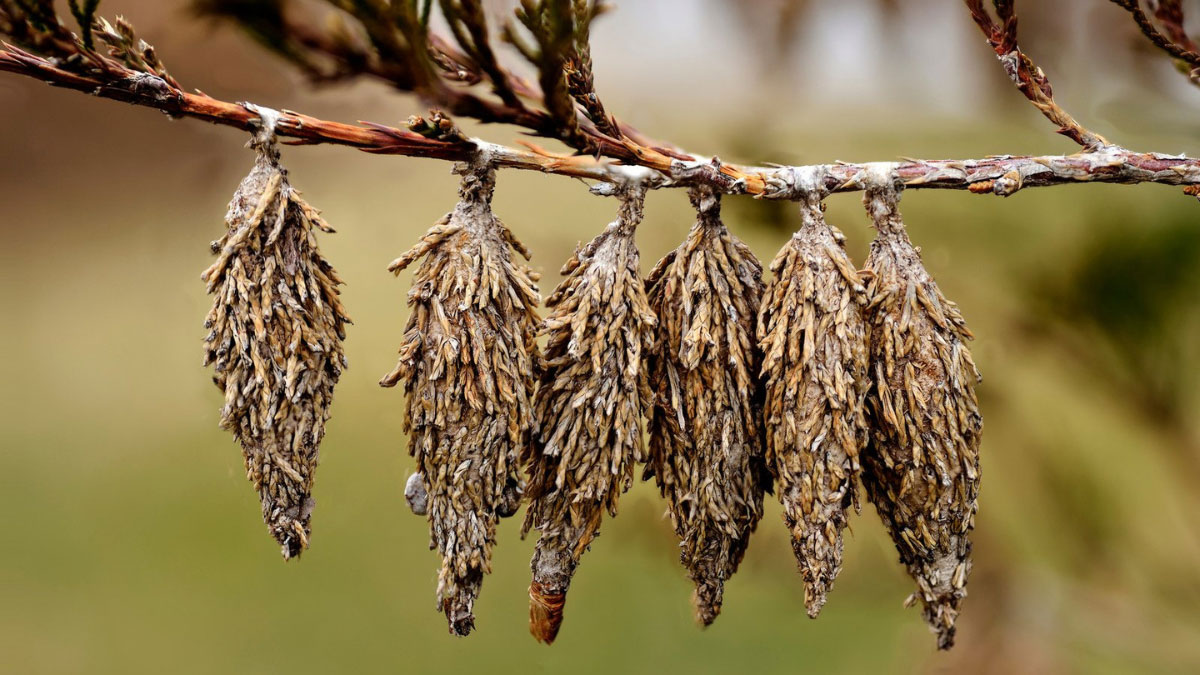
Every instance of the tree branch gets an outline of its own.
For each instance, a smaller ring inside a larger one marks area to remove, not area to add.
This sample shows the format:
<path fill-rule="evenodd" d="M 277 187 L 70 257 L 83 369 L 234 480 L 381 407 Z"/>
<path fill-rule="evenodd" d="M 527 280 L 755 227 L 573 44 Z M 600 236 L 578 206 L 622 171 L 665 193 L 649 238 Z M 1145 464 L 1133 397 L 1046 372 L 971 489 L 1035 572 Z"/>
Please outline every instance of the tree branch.
<path fill-rule="evenodd" d="M 1193 67 L 1200 67 L 1200 53 L 1195 52 L 1192 48 L 1176 43 L 1175 38 L 1169 37 L 1158 30 L 1153 23 L 1141 8 L 1138 0 L 1109 0 L 1130 13 L 1142 33 L 1156 46 L 1171 56 L 1184 62 Z M 1178 39 L 1190 42 L 1182 28 L 1182 7 L 1176 3 L 1173 8 L 1168 6 L 1167 11 L 1162 8 L 1155 15 L 1159 17 L 1167 17 L 1169 21 L 1177 17 L 1178 23 L 1173 26 L 1173 33 Z"/>
<path fill-rule="evenodd" d="M 984 7 L 982 0 L 964 0 L 974 20 L 984 34 L 1010 78 L 1021 92 L 1048 119 L 1058 125 L 1058 133 L 1066 136 L 1090 151 L 1109 145 L 1106 139 L 1084 127 L 1055 102 L 1051 85 L 1044 73 L 1020 49 L 1017 42 L 1017 19 L 1014 6 L 1016 0 L 992 0 L 1000 23 L 992 19 Z"/>
<path fill-rule="evenodd" d="M 689 161 L 651 152 L 639 156 L 640 167 L 587 156 L 553 154 L 534 146 L 524 150 L 495 145 L 452 133 L 437 133 L 438 125 L 413 124 L 425 133 L 373 124 L 353 125 L 323 120 L 292 111 L 281 111 L 275 133 L 299 144 L 340 144 L 373 153 L 465 161 L 484 149 L 499 166 L 603 181 L 592 190 L 604 193 L 604 184 L 637 181 L 654 188 L 679 187 L 706 184 L 723 193 L 782 199 L 796 196 L 797 176 L 815 172 L 830 193 L 862 190 L 859 179 L 879 163 L 763 167 L 734 165 L 692 155 Z M 1150 153 L 1136 153 L 1112 145 L 1096 151 L 1065 156 L 1025 157 L 1005 156 L 963 160 L 908 160 L 891 164 L 910 189 L 958 189 L 1008 196 L 1023 188 L 1086 182 L 1155 183 L 1186 187 L 1192 195 L 1200 191 L 1200 160 Z M 186 93 L 156 75 L 127 69 L 110 61 L 106 68 L 82 74 L 65 70 L 50 61 L 5 43 L 0 52 L 0 70 L 30 77 L 55 86 L 160 110 L 174 117 L 189 117 L 252 132 L 261 123 L 259 114 L 246 105 L 218 100 L 202 93 Z"/>
<path fill-rule="evenodd" d="M 537 68 L 540 87 L 518 77 L 498 63 L 489 43 L 490 33 L 479 0 L 443 0 L 439 2 L 459 48 L 452 47 L 447 40 L 429 32 L 424 36 L 434 61 L 443 63 L 442 76 L 455 86 L 416 86 L 407 59 L 424 57 L 416 52 L 398 53 L 388 45 L 398 29 L 390 19 L 390 9 L 348 0 L 324 0 L 339 9 L 338 21 L 319 21 L 287 11 L 293 6 L 267 0 L 196 0 L 196 8 L 206 15 L 232 19 L 249 31 L 257 40 L 317 80 L 346 79 L 363 75 L 381 79 L 402 91 L 415 91 L 430 104 L 454 115 L 523 127 L 536 135 L 561 141 L 578 152 L 637 164 L 636 149 L 675 157 L 678 153 L 671 145 L 651 140 L 629 127 L 605 116 L 598 124 L 589 115 L 603 109 L 594 93 L 568 89 L 568 84 L 579 85 L 583 66 L 590 87 L 590 60 L 584 65 L 587 49 L 577 43 L 587 39 L 587 26 L 604 5 L 580 0 L 523 0 L 517 8 L 517 18 L 531 33 L 536 44 L 529 44 L 511 23 L 504 26 L 503 36 Z M 484 97 L 458 87 L 479 83 L 487 78 L 497 98 Z M 367 40 L 341 25 L 352 21 Z M 578 109 L 572 95 L 581 93 L 583 109 Z M 334 70 L 322 66 L 321 59 L 333 62 Z"/>
<path fill-rule="evenodd" d="M 1184 29 L 1184 11 L 1180 0 L 1158 0 L 1155 16 L 1163 26 L 1171 40 L 1183 48 L 1193 53 L 1200 52 L 1200 50 Z"/>
<path fill-rule="evenodd" d="M 1167 33 L 1163 35 L 1141 8 L 1139 0 L 1109 0 L 1130 13 L 1136 24 L 1146 38 L 1155 46 L 1178 61 L 1194 84 L 1200 84 L 1200 50 L 1187 34 L 1183 26 L 1183 8 L 1179 0 L 1160 0 L 1155 10 L 1155 16 L 1162 24 Z"/>

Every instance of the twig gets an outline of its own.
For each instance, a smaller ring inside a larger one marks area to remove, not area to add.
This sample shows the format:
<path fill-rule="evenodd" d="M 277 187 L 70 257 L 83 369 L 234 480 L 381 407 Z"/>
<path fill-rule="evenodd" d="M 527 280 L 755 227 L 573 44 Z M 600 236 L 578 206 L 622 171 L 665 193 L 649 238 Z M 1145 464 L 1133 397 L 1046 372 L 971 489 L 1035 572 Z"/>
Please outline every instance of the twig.
<path fill-rule="evenodd" d="M 1109 0 L 1130 13 L 1141 31 L 1153 44 L 1174 58 L 1181 60 L 1194 67 L 1200 67 L 1200 54 L 1176 42 L 1158 30 L 1150 19 L 1141 8 L 1138 0 Z M 1180 23 L 1174 27 L 1177 35 L 1187 41 L 1187 37 L 1182 28 L 1182 8 L 1177 6 L 1178 14 L 1171 12 L 1156 15 L 1169 17 L 1178 16 Z"/>
<path fill-rule="evenodd" d="M 974 20 L 986 37 L 1011 80 L 1042 114 L 1058 126 L 1058 133 L 1066 136 L 1090 151 L 1109 145 L 1106 139 L 1084 127 L 1055 102 L 1051 86 L 1043 71 L 1034 64 L 1032 60 L 1021 51 L 1017 42 L 1017 19 L 1014 7 L 1014 0 L 992 0 L 1000 23 L 992 19 L 984 7 L 982 0 L 964 0 Z"/>
<path fill-rule="evenodd" d="M 639 181 L 653 188 L 680 187 L 705 184 L 720 192 L 781 199 L 794 197 L 796 176 L 816 171 L 828 192 L 860 191 L 859 176 L 877 164 L 836 164 L 807 167 L 733 165 L 694 156 L 686 161 L 658 153 L 644 153 L 640 167 L 587 156 L 556 155 L 531 145 L 527 151 L 448 134 L 432 138 L 410 130 L 372 124 L 361 126 L 323 120 L 292 111 L 282 111 L 275 130 L 278 136 L 303 144 L 339 144 L 374 153 L 466 161 L 485 145 L 499 166 L 616 183 Z M 1150 153 L 1136 153 L 1112 145 L 1096 151 L 1064 156 L 1028 157 L 1003 156 L 964 160 L 909 160 L 893 165 L 909 188 L 964 189 L 977 193 L 1009 195 L 1023 188 L 1084 182 L 1135 183 L 1149 182 L 1200 189 L 1200 160 Z M 39 80 L 48 84 L 160 110 L 175 117 L 189 117 L 248 131 L 258 128 L 260 116 L 244 105 L 216 99 L 201 93 L 184 93 L 157 76 L 113 66 L 115 72 L 80 74 L 63 70 L 49 61 L 7 44 L 0 51 L 0 69 Z"/>
<path fill-rule="evenodd" d="M 1184 27 L 1184 13 L 1181 0 L 1158 0 L 1155 12 L 1155 17 L 1163 26 L 1171 40 L 1187 50 L 1194 52 L 1200 52 L 1196 44 L 1188 35 Z"/>
<path fill-rule="evenodd" d="M 259 7 L 234 0 L 196 0 L 203 14 L 232 19 L 253 33 L 260 43 L 282 56 L 317 81 L 344 80 L 363 75 L 382 80 L 402 91 L 416 91 L 431 105 L 453 114 L 491 123 L 505 123 L 521 127 L 539 136 L 555 139 L 581 153 L 635 163 L 636 150 L 678 157 L 670 144 L 654 141 L 616 120 L 596 124 L 589 116 L 600 105 L 593 92 L 584 99 L 584 110 L 577 109 L 567 88 L 567 64 L 579 69 L 587 48 L 577 46 L 578 40 L 587 38 L 586 26 L 603 5 L 569 0 L 530 0 L 519 7 L 518 16 L 538 42 L 530 46 L 511 24 L 503 26 L 503 36 L 537 67 L 540 87 L 521 78 L 499 64 L 490 44 L 490 35 L 480 0 L 438 0 L 458 48 L 432 31 L 419 36 L 415 28 L 409 38 L 426 42 L 434 63 L 441 65 L 442 76 L 458 85 L 490 81 L 496 99 L 435 81 L 416 82 L 413 77 L 414 62 L 425 58 L 419 50 L 397 50 L 392 39 L 397 29 L 392 10 L 350 0 L 325 0 L 342 11 L 338 18 L 356 22 L 368 36 L 369 45 L 343 35 L 338 23 L 291 15 L 286 7 L 276 7 L 264 18 Z M 335 72 L 323 67 L 314 57 L 322 57 L 336 64 Z M 542 22 L 552 18 L 554 26 Z"/>
<path fill-rule="evenodd" d="M 572 97 L 585 112 L 588 118 L 601 133 L 613 138 L 620 139 L 624 136 L 618 122 L 607 113 L 595 89 L 593 67 L 590 46 L 590 27 L 595 18 L 610 8 L 600 0 L 572 0 L 572 6 L 575 23 L 573 53 L 564 66 L 568 89 Z"/>
<path fill-rule="evenodd" d="M 490 43 L 490 35 L 482 0 L 440 0 L 440 5 L 458 44 L 470 56 L 470 64 L 492 83 L 493 92 L 508 106 L 514 108 L 521 108 L 525 107 L 519 96 L 518 90 L 520 86 L 512 74 L 500 66 Z M 539 92 L 526 90 L 528 95 L 538 96 Z"/>
<path fill-rule="evenodd" d="M 1156 28 L 1151 20 L 1141 8 L 1139 0 L 1109 0 L 1130 13 L 1138 27 L 1151 43 L 1178 61 L 1192 83 L 1200 85 L 1200 51 L 1187 34 L 1183 26 L 1183 9 L 1179 0 L 1160 0 L 1155 10 L 1155 16 L 1163 25 L 1168 34 L 1166 36 Z"/>

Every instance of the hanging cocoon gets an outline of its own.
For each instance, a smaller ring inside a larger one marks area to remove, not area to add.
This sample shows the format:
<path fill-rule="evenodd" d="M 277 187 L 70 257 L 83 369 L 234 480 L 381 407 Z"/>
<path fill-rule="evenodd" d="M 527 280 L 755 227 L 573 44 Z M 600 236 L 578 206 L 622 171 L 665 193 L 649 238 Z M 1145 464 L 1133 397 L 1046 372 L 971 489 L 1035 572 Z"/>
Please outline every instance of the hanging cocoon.
<path fill-rule="evenodd" d="M 250 144 L 257 154 L 254 167 L 237 188 L 226 214 L 227 233 L 211 246 L 218 259 L 201 275 L 215 301 L 205 321 L 205 364 L 213 367 L 213 381 L 225 394 L 220 425 L 233 433 L 242 447 L 248 477 L 260 496 L 263 518 L 286 560 L 299 555 L 310 544 L 313 480 L 335 385 L 347 364 L 342 345 L 349 320 L 339 298 L 340 278 L 319 252 L 314 230 L 333 231 L 292 187 L 282 165 L 270 121 Z"/>
<path fill-rule="evenodd" d="M 604 512 L 616 516 L 619 496 L 631 485 L 635 463 L 644 460 L 640 419 L 651 399 L 644 360 L 654 344 L 655 317 L 649 305 L 639 270 L 639 257 L 633 234 L 642 217 L 644 188 L 622 187 L 618 219 L 573 255 L 561 271 L 566 277 L 546 302 L 549 312 L 539 331 L 548 338 L 535 398 L 536 430 L 526 458 L 529 506 L 523 529 L 536 528 L 540 534 L 531 564 L 530 629 L 535 638 L 546 643 L 554 641 L 561 623 L 566 593 L 581 557 L 598 533 Z"/>
<path fill-rule="evenodd" d="M 695 586 L 693 602 L 697 622 L 709 626 L 721 611 L 724 583 L 737 570 L 762 512 L 764 490 L 771 489 L 763 458 L 761 399 L 757 376 L 760 360 L 754 334 L 756 317 L 762 294 L 762 266 L 745 244 L 728 232 L 720 217 L 720 196 L 707 188 L 693 188 L 690 196 L 698 217 L 685 242 L 660 261 L 647 281 L 650 305 L 659 319 L 658 342 L 647 358 L 653 404 L 648 423 L 649 447 L 646 477 L 655 477 L 680 543 L 680 558 Z"/>
<path fill-rule="evenodd" d="M 767 463 L 776 479 L 778 493 L 805 588 L 805 603 L 810 617 L 817 617 L 842 566 L 843 534 L 851 510 L 857 508 L 857 483 L 862 449 L 867 439 L 865 399 L 869 384 L 867 330 L 863 315 L 867 292 L 843 247 L 844 235 L 825 221 L 821 196 L 813 183 L 797 199 L 803 224 L 771 263 L 772 281 L 768 284 L 758 322 L 758 336 L 763 354 Z"/>
<path fill-rule="evenodd" d="M 900 190 L 893 177 L 872 183 L 863 200 L 877 230 L 866 266 L 872 278 L 868 286 L 872 385 L 869 402 L 872 431 L 870 450 L 863 455 L 863 483 L 866 494 L 876 508 L 918 588 L 909 601 L 922 603 L 924 618 L 938 637 L 939 648 L 947 649 L 953 645 L 955 625 L 971 566 L 969 532 L 973 527 L 979 484 L 979 448 L 982 422 L 974 389 L 980 377 L 965 342 L 973 337 L 956 305 L 946 299 L 922 264 L 918 250 L 911 243 L 898 209 Z"/>
<path fill-rule="evenodd" d="M 445 613 L 452 634 L 467 635 L 474 627 L 473 607 L 485 574 L 489 572 L 498 521 L 518 511 L 522 489 L 518 455 L 529 441 L 532 419 L 532 401 L 538 295 L 536 274 L 514 258 L 514 251 L 528 258 L 528 253 L 490 209 L 495 183 L 495 171 L 483 161 L 462 168 L 458 205 L 430 229 L 420 242 L 388 267 L 397 274 L 421 258 L 407 299 L 411 312 L 396 368 L 382 379 L 381 385 L 389 387 L 403 382 L 407 397 L 404 426 L 418 471 L 409 480 L 404 493 L 415 513 L 428 516 L 432 545 L 442 556 L 437 592 L 438 608 Z"/>

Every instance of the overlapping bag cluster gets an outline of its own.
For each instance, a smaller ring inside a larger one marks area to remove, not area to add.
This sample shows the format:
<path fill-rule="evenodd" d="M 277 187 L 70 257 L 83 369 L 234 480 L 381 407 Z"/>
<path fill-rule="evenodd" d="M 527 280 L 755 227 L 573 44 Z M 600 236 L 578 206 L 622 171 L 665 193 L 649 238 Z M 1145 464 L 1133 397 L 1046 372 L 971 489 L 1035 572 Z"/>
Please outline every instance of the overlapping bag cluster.
<path fill-rule="evenodd" d="M 842 565 L 843 533 L 858 502 L 858 483 L 881 517 L 918 589 L 914 595 L 943 649 L 951 646 L 971 564 L 969 535 L 977 507 L 981 421 L 974 389 L 979 377 L 965 342 L 972 337 L 955 305 L 943 297 L 907 236 L 898 208 L 901 186 L 893 175 L 867 175 L 865 204 L 878 232 L 864 270 L 857 270 L 844 249 L 842 234 L 824 220 L 824 177 L 814 172 L 793 188 L 803 224 L 771 263 L 772 279 L 763 287 L 761 263 L 720 221 L 720 196 L 704 186 L 691 188 L 697 219 L 686 239 L 642 281 L 634 232 L 643 217 L 645 187 L 633 184 L 610 186 L 620 201 L 617 220 L 566 262 L 563 281 L 547 300 L 549 315 L 539 322 L 537 275 L 513 256 L 529 254 L 491 210 L 496 173 L 483 153 L 463 166 L 458 205 L 388 269 L 396 274 L 421 260 L 407 298 L 411 311 L 396 367 L 380 384 L 406 388 L 405 427 L 417 468 L 403 491 L 413 511 L 430 519 L 431 546 L 442 555 L 436 600 L 453 633 L 466 636 L 474 627 L 474 604 L 491 563 L 499 521 L 529 501 L 522 532 L 539 531 L 531 566 L 530 630 L 539 641 L 552 642 L 559 632 L 567 592 L 580 561 L 643 461 L 665 499 L 694 595 L 695 618 L 708 626 L 721 611 L 726 581 L 737 571 L 763 510 L 764 493 L 777 491 L 805 587 L 807 613 L 817 616 Z M 317 252 L 312 230 L 329 228 L 289 185 L 270 134 L 264 130 L 253 142 L 259 157 L 229 206 L 227 235 L 213 245 L 219 259 L 203 275 L 216 299 L 209 315 L 206 358 L 227 398 L 221 420 L 239 439 L 269 527 L 290 558 L 308 546 L 312 476 L 334 386 L 345 364 L 341 346 L 347 319 L 338 298 L 339 278 Z M 649 451 L 643 448 L 642 419 L 646 419 Z"/>

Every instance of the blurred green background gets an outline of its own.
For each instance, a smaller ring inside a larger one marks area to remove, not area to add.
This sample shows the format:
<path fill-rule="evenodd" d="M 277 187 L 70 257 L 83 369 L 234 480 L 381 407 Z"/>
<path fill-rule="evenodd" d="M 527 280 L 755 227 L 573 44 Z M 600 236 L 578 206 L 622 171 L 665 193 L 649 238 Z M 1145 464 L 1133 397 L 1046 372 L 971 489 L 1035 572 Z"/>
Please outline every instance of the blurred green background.
<path fill-rule="evenodd" d="M 939 655 L 916 610 L 900 606 L 912 587 L 870 505 L 852 523 L 843 572 L 819 621 L 805 618 L 802 584 L 773 498 L 717 624 L 701 631 L 690 620 L 689 589 L 662 502 L 651 485 L 637 485 L 584 560 L 571 592 L 561 639 L 548 649 L 526 632 L 529 541 L 508 520 L 478 607 L 478 632 L 465 640 L 449 636 L 434 603 L 437 557 L 427 549 L 427 525 L 404 507 L 403 482 L 412 468 L 401 429 L 402 393 L 377 387 L 399 344 L 409 273 L 396 281 L 383 268 L 454 203 L 455 181 L 444 162 L 365 155 L 334 147 L 284 149 L 294 182 L 340 231 L 320 243 L 347 281 L 349 369 L 339 386 L 317 481 L 313 547 L 298 561 L 284 564 L 264 528 L 235 443 L 216 426 L 221 398 L 201 364 L 201 324 L 210 302 L 200 282 L 230 194 L 253 159 L 238 133 L 2 76 L 0 90 L 0 673 L 631 672 L 1200 672 L 1200 436 L 1196 380 L 1200 372 L 1200 205 L 1174 188 L 1089 185 L 1023 192 L 1006 200 L 955 192 L 911 191 L 902 203 L 909 229 L 946 294 L 959 303 L 975 331 L 985 425 L 981 505 L 974 537 L 976 563 L 954 651 Z M 732 161 L 823 162 L 1073 152 L 1010 86 L 958 3 L 811 0 L 780 16 L 781 3 L 627 2 L 595 28 L 597 80 L 610 108 L 651 135 Z M 1022 42 L 1051 76 L 1061 102 L 1092 128 L 1133 149 L 1197 152 L 1199 95 L 1164 60 L 1145 54 L 1122 12 L 1096 0 L 1028 3 Z M 183 83 L 229 100 L 247 99 L 339 120 L 394 123 L 422 109 L 418 101 L 371 84 L 313 90 L 232 29 L 194 21 L 179 2 L 105 1 L 102 13 L 128 15 Z M 571 250 L 610 221 L 614 206 L 570 179 L 504 172 L 495 209 L 532 250 L 547 293 Z M 730 197 L 725 220 L 767 261 L 797 224 L 790 206 Z M 652 193 L 638 239 L 644 271 L 683 238 L 691 222 L 685 193 Z M 861 262 L 872 234 L 855 194 L 830 198 L 829 219 L 847 232 L 852 257 Z M 491 140 L 512 143 L 518 130 L 474 127 Z"/>

